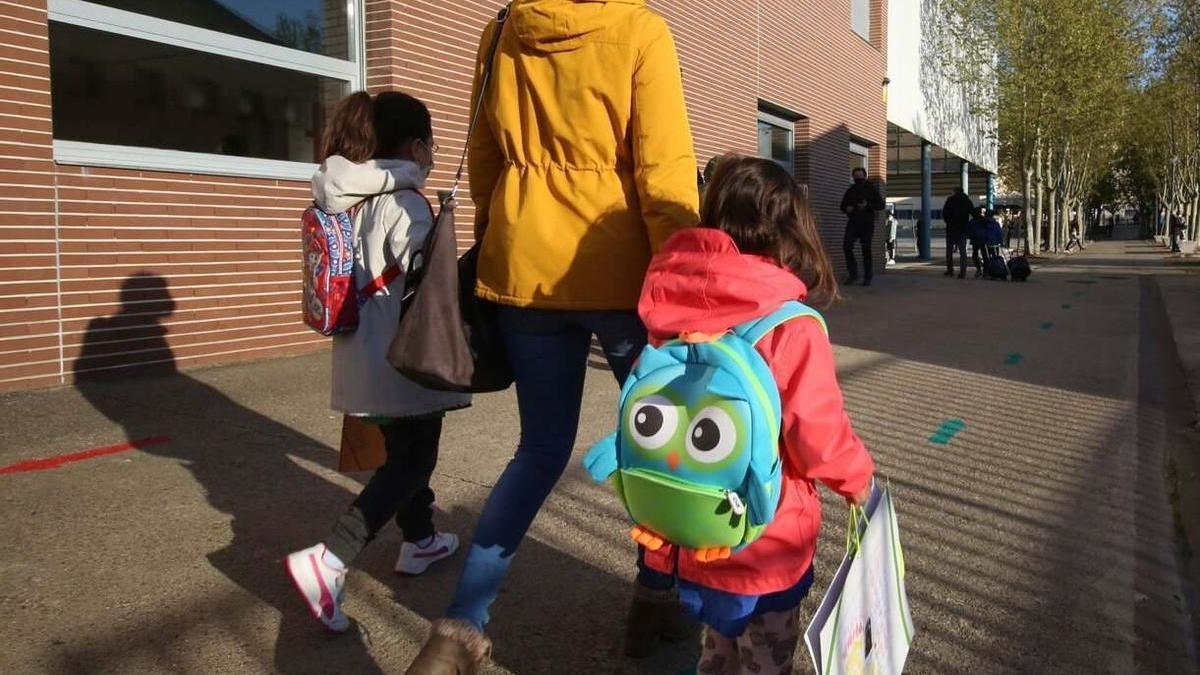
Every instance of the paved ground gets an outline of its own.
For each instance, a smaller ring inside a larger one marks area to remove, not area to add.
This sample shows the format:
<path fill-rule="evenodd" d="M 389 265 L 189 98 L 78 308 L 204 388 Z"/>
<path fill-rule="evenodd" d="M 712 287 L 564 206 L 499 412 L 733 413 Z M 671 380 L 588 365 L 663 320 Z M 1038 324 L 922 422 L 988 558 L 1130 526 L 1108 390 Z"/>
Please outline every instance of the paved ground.
<path fill-rule="evenodd" d="M 903 265 L 869 289 L 852 288 L 829 316 L 850 414 L 895 488 L 908 564 L 909 591 L 918 632 L 908 671 L 916 673 L 1188 673 L 1196 671 L 1188 597 L 1176 554 L 1173 500 L 1179 469 L 1198 449 L 1184 371 L 1174 345 L 1196 351 L 1200 269 L 1141 243 L 1108 243 L 1038 269 L 1026 285 L 943 278 L 936 267 Z M 122 382 L 0 397 L 0 465 L 144 439 L 161 442 L 47 471 L 0 475 L 0 571 L 0 673 L 392 673 L 401 671 L 452 591 L 460 559 L 415 580 L 391 576 L 399 538 L 391 528 L 364 554 L 350 579 L 347 611 L 358 623 L 352 635 L 328 637 L 307 616 L 282 575 L 281 556 L 320 538 L 364 478 L 332 472 L 339 420 L 327 412 L 327 355 L 314 356 Z M 696 654 L 691 644 L 638 665 L 615 657 L 632 579 L 632 549 L 621 509 L 608 490 L 593 485 L 574 465 L 532 529 L 494 613 L 495 673 L 683 673 Z M 436 480 L 442 526 L 468 535 L 484 498 L 517 441 L 515 405 L 499 394 L 450 419 Z M 608 372 L 593 369 L 578 450 L 608 431 L 616 393 Z M 823 589 L 839 558 L 845 507 L 829 499 L 816 588 Z M 942 423 L 955 418 L 967 425 L 947 446 L 928 440 Z M 807 656 L 797 652 L 797 666 L 807 672 Z M 1179 321 L 1166 310 L 1193 312 Z"/>

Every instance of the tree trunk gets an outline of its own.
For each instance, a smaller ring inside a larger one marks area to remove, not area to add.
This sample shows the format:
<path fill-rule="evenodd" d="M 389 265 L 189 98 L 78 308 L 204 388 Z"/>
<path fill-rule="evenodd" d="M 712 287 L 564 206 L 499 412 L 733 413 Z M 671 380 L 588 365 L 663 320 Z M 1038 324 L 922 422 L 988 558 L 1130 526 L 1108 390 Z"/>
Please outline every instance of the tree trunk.
<path fill-rule="evenodd" d="M 1192 228 L 1188 234 L 1188 239 L 1195 241 L 1196 240 L 1200 239 L 1200 196 L 1193 198 L 1192 201 Z"/>
<path fill-rule="evenodd" d="M 1058 234 L 1058 201 L 1057 186 L 1051 185 L 1048 190 L 1047 201 L 1048 228 L 1047 226 L 1049 250 L 1055 253 L 1059 251 Z"/>
<path fill-rule="evenodd" d="M 1060 238 L 1059 240 L 1065 244 L 1070 242 L 1072 210 L 1072 203 L 1068 194 L 1064 193 L 1062 203 L 1062 208 L 1060 214 L 1061 223 Z"/>
<path fill-rule="evenodd" d="M 1035 159 L 1034 163 L 1035 169 L 1036 193 L 1035 198 L 1034 211 L 1030 213 L 1030 229 L 1035 253 L 1040 254 L 1042 241 L 1041 230 L 1043 219 L 1043 170 L 1041 145 L 1040 140 L 1035 147 Z"/>
<path fill-rule="evenodd" d="M 1188 218 L 1187 222 L 1188 228 L 1188 240 L 1196 241 L 1196 230 L 1200 225 L 1200 197 L 1192 197 L 1192 203 L 1188 203 Z"/>
<path fill-rule="evenodd" d="M 1030 226 L 1033 202 L 1031 192 L 1033 180 L 1033 171 L 1026 160 L 1022 171 L 1023 181 L 1023 208 L 1021 217 L 1022 221 L 1022 240 L 1026 256 L 1031 253 L 1030 245 L 1031 225 Z"/>

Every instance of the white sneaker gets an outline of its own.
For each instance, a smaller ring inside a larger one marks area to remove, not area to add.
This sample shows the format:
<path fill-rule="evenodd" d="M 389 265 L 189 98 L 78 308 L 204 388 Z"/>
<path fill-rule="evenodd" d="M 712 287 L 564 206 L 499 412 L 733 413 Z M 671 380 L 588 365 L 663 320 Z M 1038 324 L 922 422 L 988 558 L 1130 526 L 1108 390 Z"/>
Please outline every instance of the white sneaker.
<path fill-rule="evenodd" d="M 326 549 L 323 543 L 291 554 L 286 558 L 285 566 L 297 590 L 308 606 L 313 615 L 330 631 L 338 633 L 345 632 L 349 627 L 349 621 L 341 609 L 344 593 L 346 571 L 333 569 L 322 560 Z"/>
<path fill-rule="evenodd" d="M 453 555 L 459 547 L 459 541 L 457 536 L 451 533 L 438 532 L 432 538 L 429 544 L 423 547 L 411 542 L 403 542 L 395 568 L 395 573 L 407 575 L 418 575 L 424 572 L 433 563 Z"/>

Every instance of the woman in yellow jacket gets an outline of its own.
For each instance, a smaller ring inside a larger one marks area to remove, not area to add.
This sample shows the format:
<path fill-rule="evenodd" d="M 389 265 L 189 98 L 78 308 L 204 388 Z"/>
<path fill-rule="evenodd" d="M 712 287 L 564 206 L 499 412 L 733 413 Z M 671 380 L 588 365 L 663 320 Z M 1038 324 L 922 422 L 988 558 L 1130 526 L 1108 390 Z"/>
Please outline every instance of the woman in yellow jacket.
<path fill-rule="evenodd" d="M 429 641 L 408 671 L 415 674 L 473 672 L 490 646 L 482 630 L 514 552 L 569 460 L 575 440 L 591 338 L 596 336 L 619 383 L 624 381 L 647 338 L 635 310 L 649 259 L 671 234 L 698 221 L 696 166 L 674 41 L 664 20 L 647 8 L 642 0 L 515 0 L 506 23 L 493 23 L 484 33 L 477 62 L 475 99 L 494 31 L 502 30 L 478 127 L 470 146 L 471 194 L 477 209 L 475 233 L 481 244 L 478 295 L 501 305 L 500 321 L 516 382 L 521 424 L 521 442 L 486 502 L 447 618 L 435 621 Z M 640 627 L 641 643 L 628 645 L 633 655 L 645 654 L 660 637 L 680 638 L 671 579 L 643 568 L 631 618 Z"/>

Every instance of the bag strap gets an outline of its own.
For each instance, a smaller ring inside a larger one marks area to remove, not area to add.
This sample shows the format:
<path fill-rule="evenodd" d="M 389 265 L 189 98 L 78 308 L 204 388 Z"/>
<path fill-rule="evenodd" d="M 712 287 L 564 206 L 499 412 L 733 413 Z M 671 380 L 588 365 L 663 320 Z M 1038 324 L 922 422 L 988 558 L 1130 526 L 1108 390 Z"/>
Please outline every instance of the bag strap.
<path fill-rule="evenodd" d="M 773 312 L 761 318 L 752 320 L 737 326 L 733 329 L 734 333 L 755 346 L 766 336 L 783 324 L 794 319 L 806 317 L 816 320 L 824 332 L 828 335 L 828 327 L 823 317 L 818 311 L 795 300 L 786 302 Z"/>
<path fill-rule="evenodd" d="M 504 28 L 510 13 L 511 3 L 499 11 L 495 20 L 496 26 L 486 57 L 478 95 L 475 105 L 470 114 L 467 133 L 451 190 L 448 199 L 452 200 L 456 198 L 466 166 L 470 144 L 479 121 L 484 99 L 492 74 L 492 67 Z M 435 233 L 441 219 L 439 213 L 433 215 L 433 224 L 420 249 L 414 250 L 410 257 L 405 293 L 402 299 L 402 306 L 411 302 L 422 282 L 425 252 L 429 250 Z M 445 204 L 441 204 L 441 209 L 445 210 Z M 431 214 L 434 209 L 430 203 Z"/>
<path fill-rule="evenodd" d="M 469 119 L 468 130 L 450 196 L 452 200 L 457 194 L 465 168 L 471 141 L 478 123 L 484 100 L 491 80 L 493 64 L 502 34 L 511 10 L 511 3 L 499 11 L 495 20 L 496 26 L 484 64 L 478 95 Z"/>

